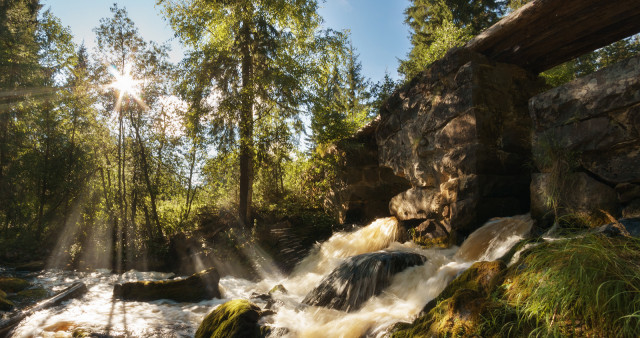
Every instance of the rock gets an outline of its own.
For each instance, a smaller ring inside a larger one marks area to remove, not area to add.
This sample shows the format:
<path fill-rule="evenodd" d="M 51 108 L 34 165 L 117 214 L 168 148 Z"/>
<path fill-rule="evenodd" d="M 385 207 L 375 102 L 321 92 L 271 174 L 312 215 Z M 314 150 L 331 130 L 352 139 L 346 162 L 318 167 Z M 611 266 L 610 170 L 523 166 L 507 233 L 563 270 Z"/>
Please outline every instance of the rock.
<path fill-rule="evenodd" d="M 272 288 L 269 292 L 269 296 L 270 295 L 277 293 L 287 294 L 288 292 L 286 288 L 281 284 L 278 284 Z"/>
<path fill-rule="evenodd" d="M 411 241 L 424 247 L 449 247 L 449 231 L 450 227 L 448 224 L 444 224 L 432 219 L 428 219 L 409 231 Z"/>
<path fill-rule="evenodd" d="M 185 279 L 181 279 L 160 281 L 140 281 L 114 285 L 114 297 L 126 300 L 147 301 L 162 299 L 168 299 L 183 302 L 197 302 L 202 300 L 221 297 L 218 284 L 220 278 L 215 268 L 210 268 Z"/>
<path fill-rule="evenodd" d="M 458 49 L 449 52 L 443 59 L 437 61 L 410 82 L 397 90 L 383 105 L 380 111 L 381 120 L 376 133 L 380 166 L 390 167 L 396 175 L 404 177 L 412 184 L 411 188 L 395 196 L 390 203 L 391 214 L 402 220 L 417 219 L 431 219 L 451 226 L 450 236 L 460 232 L 461 237 L 471 232 L 491 217 L 519 214 L 527 212 L 529 207 L 528 187 L 529 183 L 530 131 L 531 122 L 526 101 L 540 90 L 542 84 L 536 76 L 512 65 L 492 63 L 483 56 L 464 49 Z"/>
<path fill-rule="evenodd" d="M 423 264 L 427 260 L 424 256 L 413 253 L 396 251 L 368 253 L 355 256 L 349 258 L 322 280 L 320 284 L 305 297 L 302 303 L 307 305 L 322 306 L 349 312 L 359 309 L 361 305 L 371 297 L 380 294 L 390 283 L 392 276 L 409 267 Z"/>
<path fill-rule="evenodd" d="M 551 207 L 550 203 L 557 203 L 559 215 L 573 215 L 589 221 L 590 224 L 595 225 L 603 224 L 608 218 L 601 212 L 603 211 L 615 217 L 619 213 L 618 209 L 617 194 L 613 188 L 596 180 L 583 172 L 563 174 L 560 180 L 554 181 L 552 173 L 533 174 L 531 185 L 531 214 L 534 219 L 538 220 L 539 224 L 549 225 L 553 222 L 554 211 Z"/>
<path fill-rule="evenodd" d="M 626 218 L 620 219 L 615 222 L 609 223 L 596 228 L 591 230 L 592 233 L 601 233 L 611 237 L 619 236 L 623 236 L 640 237 L 640 216 L 635 218 Z"/>
<path fill-rule="evenodd" d="M 502 282 L 502 278 L 506 270 L 506 265 L 500 261 L 477 262 L 457 277 L 442 291 L 440 295 L 426 305 L 421 315 L 410 324 L 404 323 L 395 326 L 392 330 L 392 337 L 443 336 L 467 336 L 475 331 L 490 302 L 488 295 Z"/>
<path fill-rule="evenodd" d="M 15 270 L 18 271 L 24 271 L 35 272 L 43 270 L 45 267 L 45 263 L 42 261 L 31 261 L 33 262 L 29 262 L 21 264 L 15 266 Z"/>
<path fill-rule="evenodd" d="M 6 296 L 6 294 L 0 290 L 0 311 L 11 311 L 14 307 L 14 303 L 9 300 L 5 298 Z"/>
<path fill-rule="evenodd" d="M 640 56 L 636 56 L 535 96 L 529 100 L 530 113 L 535 129 L 532 145 L 535 166 L 542 172 L 566 178 L 585 172 L 591 180 L 608 187 L 598 187 L 593 183 L 586 183 L 584 178 L 578 178 L 580 192 L 569 189 L 569 197 L 574 199 L 566 203 L 570 213 L 572 208 L 579 207 L 582 214 L 587 209 L 587 217 L 591 219 L 600 208 L 615 217 L 619 217 L 619 211 L 623 209 L 623 217 L 633 216 L 633 200 L 640 198 L 640 173 L 638 166 L 640 157 Z M 543 216 L 548 211 L 542 205 L 545 199 L 544 182 L 534 179 L 532 186 L 532 216 L 543 223 L 551 222 Z M 565 169 L 558 170 L 560 162 L 565 162 Z M 613 187 L 616 199 L 611 199 Z M 604 223 L 596 220 L 595 225 Z M 575 200 L 581 195 L 582 201 Z"/>
<path fill-rule="evenodd" d="M 622 211 L 622 217 L 625 218 L 629 218 L 640 217 L 640 198 L 631 201 L 625 206 L 624 207 Z"/>
<path fill-rule="evenodd" d="M 440 302 L 453 296 L 457 292 L 464 289 L 471 290 L 485 296 L 489 294 L 502 280 L 501 279 L 506 269 L 505 263 L 501 261 L 482 261 L 475 263 L 457 277 L 434 299 L 427 303 L 422 312 L 428 312 L 436 306 Z"/>
<path fill-rule="evenodd" d="M 15 293 L 25 289 L 30 286 L 30 283 L 25 280 L 19 278 L 9 277 L 0 277 L 0 290 L 10 293 Z"/>
<path fill-rule="evenodd" d="M 261 329 L 257 322 L 261 315 L 260 308 L 247 300 L 241 299 L 235 299 L 227 302 L 219 306 L 206 316 L 200 325 L 195 335 L 196 338 L 242 338 L 261 337 Z"/>
<path fill-rule="evenodd" d="M 48 297 L 50 292 L 42 288 L 36 288 L 34 289 L 28 289 L 20 291 L 14 296 L 12 298 L 15 302 L 20 303 L 30 303 L 37 302 Z"/>
<path fill-rule="evenodd" d="M 409 188 L 411 184 L 405 179 L 395 175 L 391 169 L 380 166 L 378 162 L 378 150 L 374 132 L 379 120 L 378 118 L 358 132 L 354 136 L 340 142 L 334 147 L 329 150 L 328 156 L 332 156 L 337 159 L 339 168 L 336 172 L 336 179 L 331 185 L 331 191 L 325 202 L 326 209 L 332 210 L 334 214 L 340 223 L 367 223 L 377 218 L 390 216 L 388 205 L 390 199 L 395 195 Z"/>

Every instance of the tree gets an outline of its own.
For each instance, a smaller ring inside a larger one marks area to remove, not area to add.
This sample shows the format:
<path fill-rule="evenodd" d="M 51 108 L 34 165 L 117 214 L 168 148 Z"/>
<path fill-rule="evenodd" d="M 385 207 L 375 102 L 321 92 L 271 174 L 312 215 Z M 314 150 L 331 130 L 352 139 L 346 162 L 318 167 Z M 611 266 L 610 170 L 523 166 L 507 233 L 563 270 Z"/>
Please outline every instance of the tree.
<path fill-rule="evenodd" d="M 401 60 L 399 71 L 408 80 L 424 69 L 430 64 L 441 57 L 451 48 L 462 44 L 496 22 L 505 9 L 502 1 L 494 0 L 468 1 L 464 0 L 413 0 L 412 5 L 407 8 L 405 12 L 406 17 L 405 22 L 412 28 L 411 37 L 412 49 L 409 53 L 406 60 Z"/>
<path fill-rule="evenodd" d="M 239 157 L 239 221 L 246 226 L 252 226 L 252 196 L 256 153 L 255 144 L 255 124 L 265 120 L 264 116 L 277 114 L 285 118 L 296 118 L 300 112 L 300 107 L 306 100 L 305 86 L 313 69 L 313 55 L 318 50 L 322 39 L 316 35 L 320 23 L 315 0 L 286 1 L 282 0 L 240 1 L 193 1 L 177 2 L 169 0 L 158 0 L 176 33 L 192 50 L 184 64 L 194 76 L 190 92 L 195 94 L 186 96 L 199 102 L 191 102 L 194 107 L 206 107 L 205 112 L 213 112 L 218 147 L 238 147 Z M 201 102 L 208 99 L 216 101 L 213 105 Z"/>

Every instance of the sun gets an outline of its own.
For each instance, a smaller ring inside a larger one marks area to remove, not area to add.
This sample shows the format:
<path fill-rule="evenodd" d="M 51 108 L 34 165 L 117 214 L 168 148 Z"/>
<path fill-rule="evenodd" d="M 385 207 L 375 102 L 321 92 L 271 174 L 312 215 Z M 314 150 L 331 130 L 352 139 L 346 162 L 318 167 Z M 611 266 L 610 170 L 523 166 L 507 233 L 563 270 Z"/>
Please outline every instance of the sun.
<path fill-rule="evenodd" d="M 127 64 L 122 72 L 118 72 L 115 67 L 110 67 L 110 72 L 115 79 L 109 86 L 109 87 L 113 88 L 120 93 L 120 96 L 127 94 L 133 97 L 137 97 L 140 91 L 139 86 L 138 86 L 141 81 L 133 78 L 130 72 L 130 68 Z"/>

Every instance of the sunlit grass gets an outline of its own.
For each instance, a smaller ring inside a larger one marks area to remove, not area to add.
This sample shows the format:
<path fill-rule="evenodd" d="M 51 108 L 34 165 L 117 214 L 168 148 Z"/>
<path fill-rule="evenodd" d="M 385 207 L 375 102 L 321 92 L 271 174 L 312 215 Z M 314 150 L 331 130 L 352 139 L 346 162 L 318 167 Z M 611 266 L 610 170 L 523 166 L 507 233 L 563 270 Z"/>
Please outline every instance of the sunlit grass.
<path fill-rule="evenodd" d="M 521 260 L 509 269 L 493 311 L 485 317 L 488 327 L 502 322 L 500 333 L 506 335 L 527 333 L 534 336 L 613 336 L 628 337 L 640 335 L 640 241 L 632 238 L 611 238 L 600 235 L 591 235 L 583 237 L 542 244 L 524 253 Z"/>

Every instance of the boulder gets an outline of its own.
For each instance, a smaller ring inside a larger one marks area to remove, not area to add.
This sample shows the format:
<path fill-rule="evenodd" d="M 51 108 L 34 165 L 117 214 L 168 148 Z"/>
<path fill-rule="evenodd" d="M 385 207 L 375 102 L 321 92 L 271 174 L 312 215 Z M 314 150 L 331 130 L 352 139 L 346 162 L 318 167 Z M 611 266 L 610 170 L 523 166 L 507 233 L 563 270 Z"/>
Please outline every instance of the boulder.
<path fill-rule="evenodd" d="M 314 306 L 321 306 L 349 312 L 359 309 L 363 303 L 373 296 L 380 294 L 390 283 L 393 276 L 409 267 L 425 264 L 426 257 L 415 253 L 396 251 L 382 251 L 378 252 L 362 254 L 349 258 L 322 280 L 320 284 L 305 297 L 301 303 Z"/>
<path fill-rule="evenodd" d="M 17 294 L 10 299 L 14 300 L 17 303 L 32 303 L 37 302 L 46 298 L 49 296 L 49 292 L 42 288 L 35 288 L 33 289 L 27 289 L 17 292 Z"/>
<path fill-rule="evenodd" d="M 541 90 L 542 83 L 536 76 L 516 66 L 492 62 L 481 55 L 464 49 L 454 49 L 395 92 L 382 106 L 380 112 L 381 119 L 376 131 L 379 165 L 392 169 L 395 175 L 403 177 L 411 183 L 411 187 L 392 198 L 389 206 L 391 214 L 402 220 L 421 220 L 430 219 L 450 227 L 449 236 L 463 238 L 490 218 L 526 213 L 529 208 L 529 169 L 531 121 L 526 101 Z"/>
<path fill-rule="evenodd" d="M 221 297 L 218 284 L 220 277 L 215 268 L 210 269 L 197 273 L 185 279 L 181 279 L 158 281 L 145 281 L 131 282 L 114 285 L 114 297 L 125 300 L 148 301 L 162 299 L 168 299 L 181 302 L 197 302 L 202 300 Z"/>
<path fill-rule="evenodd" d="M 502 277 L 506 269 L 506 264 L 500 260 L 488 262 L 484 261 L 476 262 L 463 272 L 450 283 L 447 286 L 436 298 L 427 303 L 423 310 L 424 314 L 432 309 L 440 302 L 446 299 L 453 297 L 456 292 L 463 289 L 470 290 L 477 292 L 479 296 L 485 296 L 491 293 L 494 288 L 502 281 Z"/>
<path fill-rule="evenodd" d="M 614 216 L 618 216 L 619 205 L 616 191 L 611 187 L 582 172 L 569 172 L 555 179 L 553 173 L 541 173 L 532 175 L 531 190 L 531 214 L 534 219 L 538 220 L 540 224 L 550 224 L 554 218 L 553 202 L 557 205 L 558 216 L 571 215 L 587 220 L 592 224 L 602 223 L 607 217 L 602 211 Z"/>
<path fill-rule="evenodd" d="M 604 234 L 608 236 L 623 236 L 640 237 L 640 216 L 635 218 L 624 218 L 608 224 L 606 224 L 591 230 L 592 233 L 600 233 Z"/>
<path fill-rule="evenodd" d="M 260 308 L 247 300 L 241 299 L 235 299 L 227 302 L 219 306 L 206 316 L 198 328 L 195 337 L 198 338 L 244 338 L 261 337 L 261 329 L 258 323 L 261 313 Z"/>
<path fill-rule="evenodd" d="M 501 282 L 507 266 L 501 261 L 493 261 L 491 262 L 477 262 L 458 276 L 443 290 L 439 296 L 427 303 L 421 315 L 411 323 L 400 323 L 393 328 L 392 337 L 398 338 L 403 337 L 430 336 L 472 336 L 482 319 L 482 315 L 486 313 L 486 309 L 491 303 L 488 296 Z"/>
<path fill-rule="evenodd" d="M 10 300 L 6 299 L 6 293 L 4 293 L 1 289 L 0 292 L 0 311 L 9 311 L 13 309 L 14 308 L 14 304 Z"/>
<path fill-rule="evenodd" d="M 577 181 L 577 191 L 570 187 L 565 196 L 555 196 L 568 209 L 566 213 L 572 213 L 576 207 L 583 217 L 585 212 L 595 225 L 607 223 L 609 218 L 594 220 L 592 216 L 601 209 L 614 216 L 632 217 L 637 209 L 633 202 L 640 198 L 640 173 L 638 166 L 640 159 L 640 56 L 636 56 L 535 96 L 529 100 L 530 113 L 534 129 L 532 144 L 534 164 L 543 176 L 535 176 L 532 185 L 532 216 L 544 225 L 551 222 L 542 203 L 549 194 L 544 191 L 556 189 L 558 185 L 547 187 L 550 181 L 548 174 L 569 181 Z"/>
<path fill-rule="evenodd" d="M 25 280 L 19 278 L 9 277 L 0 277 L 0 290 L 10 293 L 15 293 L 25 289 L 30 286 L 30 283 Z"/>
<path fill-rule="evenodd" d="M 42 261 L 32 261 L 30 262 L 24 263 L 16 265 L 15 268 L 16 271 L 24 271 L 35 272 L 43 270 L 45 267 L 45 263 Z"/>

